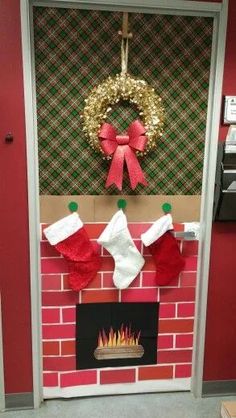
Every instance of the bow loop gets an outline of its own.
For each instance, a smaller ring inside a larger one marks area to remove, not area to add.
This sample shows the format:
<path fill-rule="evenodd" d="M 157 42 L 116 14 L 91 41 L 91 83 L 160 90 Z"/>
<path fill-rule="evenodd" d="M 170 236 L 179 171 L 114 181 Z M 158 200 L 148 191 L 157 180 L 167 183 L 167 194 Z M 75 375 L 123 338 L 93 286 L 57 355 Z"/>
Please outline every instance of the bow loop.
<path fill-rule="evenodd" d="M 101 139 L 107 139 L 115 141 L 116 139 L 117 131 L 114 126 L 108 123 L 104 123 L 101 128 L 100 130 L 99 137 Z"/>
<path fill-rule="evenodd" d="M 127 132 L 129 137 L 135 137 L 143 135 L 146 133 L 146 130 L 142 123 L 138 120 L 135 120 L 135 121 L 131 123 L 129 127 Z"/>
<path fill-rule="evenodd" d="M 106 155 L 113 155 L 113 157 L 106 183 L 106 187 L 108 187 L 112 184 L 115 184 L 119 190 L 122 190 L 123 173 L 124 162 L 126 162 L 132 190 L 139 184 L 147 185 L 146 181 L 135 152 L 138 151 L 144 151 L 147 142 L 147 138 L 145 135 L 146 130 L 140 121 L 136 120 L 129 126 L 127 134 L 117 135 L 117 131 L 111 124 L 105 123 L 102 126 L 99 135 L 102 149 Z"/>
<path fill-rule="evenodd" d="M 145 136 L 138 136 L 140 137 L 131 138 L 129 142 L 129 145 L 136 150 L 139 151 L 143 152 L 145 150 L 147 142 L 147 137 Z"/>

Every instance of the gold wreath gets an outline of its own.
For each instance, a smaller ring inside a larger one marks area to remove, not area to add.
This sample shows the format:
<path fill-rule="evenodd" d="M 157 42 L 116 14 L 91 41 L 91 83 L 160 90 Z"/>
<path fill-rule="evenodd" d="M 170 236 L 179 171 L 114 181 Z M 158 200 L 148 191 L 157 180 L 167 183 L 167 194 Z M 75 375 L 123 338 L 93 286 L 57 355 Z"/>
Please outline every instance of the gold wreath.
<path fill-rule="evenodd" d="M 133 77 L 126 73 L 121 73 L 113 77 L 109 77 L 104 81 L 93 89 L 85 101 L 85 105 L 82 116 L 83 122 L 83 130 L 88 138 L 89 144 L 97 151 L 103 152 L 100 146 L 99 133 L 101 126 L 106 120 L 112 109 L 111 106 L 117 103 L 121 100 L 125 100 L 136 105 L 146 130 L 146 135 L 148 139 L 145 151 L 137 153 L 139 155 L 146 155 L 150 150 L 154 148 L 158 139 L 163 135 L 164 117 L 164 109 L 162 103 L 162 99 L 158 96 L 153 88 L 144 80 Z"/>

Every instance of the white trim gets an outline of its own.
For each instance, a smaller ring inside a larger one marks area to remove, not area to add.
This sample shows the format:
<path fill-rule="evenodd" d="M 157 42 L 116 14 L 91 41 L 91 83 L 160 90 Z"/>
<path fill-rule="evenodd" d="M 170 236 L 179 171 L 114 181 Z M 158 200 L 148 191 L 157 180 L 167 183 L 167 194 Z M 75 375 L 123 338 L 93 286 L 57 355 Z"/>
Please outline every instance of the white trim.
<path fill-rule="evenodd" d="M 39 208 L 39 193 L 38 170 L 37 128 L 36 103 L 34 64 L 31 39 L 32 40 L 31 32 L 32 24 L 32 9 L 29 4 L 29 0 L 21 0 L 21 22 L 23 69 L 25 109 L 26 137 L 28 196 L 29 235 L 30 253 L 30 270 L 31 292 L 31 318 L 32 350 L 33 381 L 34 403 L 34 407 L 38 408 L 43 399 L 42 388 L 42 377 L 41 320 L 41 300 L 40 271 L 40 231 Z"/>
<path fill-rule="evenodd" d="M 212 47 L 211 68 L 208 107 L 208 113 L 206 131 L 206 139 L 204 165 L 203 173 L 202 196 L 200 222 L 200 235 L 198 265 L 197 272 L 196 307 L 195 311 L 193 363 L 192 384 L 192 391 L 197 397 L 202 395 L 202 388 L 204 361 L 205 341 L 206 313 L 207 309 L 208 283 L 209 268 L 211 241 L 212 223 L 215 178 L 220 120 L 224 63 L 228 9 L 228 0 L 223 0 L 221 12 L 214 20 L 214 26 Z"/>
<path fill-rule="evenodd" d="M 1 293 L 0 296 L 0 412 L 5 410 L 5 394 L 4 375 L 4 370 L 3 353 L 3 349 L 2 330 L 2 319 L 1 300 Z"/>
<path fill-rule="evenodd" d="M 76 212 L 75 212 L 59 220 L 43 230 L 46 237 L 51 245 L 55 245 L 71 236 L 84 226 L 83 225 L 83 224 L 79 217 L 78 213 Z"/>
<path fill-rule="evenodd" d="M 32 9 L 29 5 L 81 8 L 90 8 L 104 10 L 127 10 L 150 13 L 187 15 L 192 16 L 209 16 L 214 18 L 214 32 L 212 49 L 211 76 L 209 94 L 206 140 L 206 147 L 203 178 L 203 196 L 201 208 L 201 222 L 202 222 L 198 271 L 198 279 L 195 330 L 195 342 L 192 387 L 195 396 L 201 396 L 202 386 L 207 297 L 209 262 L 212 214 L 218 134 L 220 117 L 221 90 L 222 86 L 227 17 L 228 0 L 223 0 L 223 4 L 219 3 L 182 0 L 146 0 L 143 8 L 143 0 L 120 0 L 118 7 L 115 0 L 73 0 L 69 1 L 57 0 L 52 1 L 46 0 L 36 1 L 32 0 L 21 0 L 21 11 L 23 63 L 27 146 L 27 161 L 29 208 L 30 248 L 31 292 L 32 327 L 33 372 L 34 390 L 34 403 L 35 407 L 39 406 L 42 396 L 42 388 L 41 377 L 42 373 L 41 360 L 41 333 L 39 259 L 39 206 L 38 167 L 35 88 L 34 59 L 31 31 L 32 23 L 30 21 Z M 159 381 L 160 385 L 163 389 L 163 381 Z"/>
<path fill-rule="evenodd" d="M 152 224 L 152 225 L 145 233 L 141 234 L 141 240 L 146 247 L 149 246 L 161 237 L 169 230 L 173 230 L 174 228 L 172 222 L 172 218 L 171 214 L 166 214 L 161 217 Z"/>
<path fill-rule="evenodd" d="M 87 396 L 110 395 L 130 394 L 139 393 L 171 392 L 176 391 L 190 391 L 190 378 L 179 378 L 181 379 L 159 380 L 153 380 L 141 381 L 134 383 L 111 384 L 89 385 L 83 385 L 63 388 L 57 387 L 44 387 L 43 389 L 44 399 L 57 398 L 63 398 L 80 397 Z"/>

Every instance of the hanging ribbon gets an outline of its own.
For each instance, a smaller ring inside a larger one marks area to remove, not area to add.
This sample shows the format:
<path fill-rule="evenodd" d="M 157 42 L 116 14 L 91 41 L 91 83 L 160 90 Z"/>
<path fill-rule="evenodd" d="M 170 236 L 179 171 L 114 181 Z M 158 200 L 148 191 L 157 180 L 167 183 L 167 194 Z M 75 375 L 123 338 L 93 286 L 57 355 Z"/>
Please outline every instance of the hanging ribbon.
<path fill-rule="evenodd" d="M 128 70 L 128 38 L 122 38 L 121 47 L 121 74 L 127 74 Z"/>
<path fill-rule="evenodd" d="M 117 135 L 116 129 L 110 123 L 104 123 L 101 128 L 99 135 L 102 149 L 107 156 L 113 156 L 106 182 L 106 187 L 115 184 L 119 190 L 122 190 L 124 163 L 125 161 L 127 166 L 131 187 L 134 190 L 139 183 L 148 186 L 136 155 L 136 151 L 144 151 L 147 141 L 147 137 L 144 135 L 146 131 L 140 120 L 135 120 L 129 127 L 126 135 Z"/>

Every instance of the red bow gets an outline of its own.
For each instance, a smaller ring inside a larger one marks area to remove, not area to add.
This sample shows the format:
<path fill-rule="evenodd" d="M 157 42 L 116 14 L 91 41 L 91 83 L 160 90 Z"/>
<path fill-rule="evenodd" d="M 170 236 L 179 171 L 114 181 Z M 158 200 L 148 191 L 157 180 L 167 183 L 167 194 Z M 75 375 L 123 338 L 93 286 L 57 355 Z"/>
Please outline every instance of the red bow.
<path fill-rule="evenodd" d="M 106 183 L 106 187 L 108 187 L 114 183 L 120 191 L 122 190 L 123 174 L 124 163 L 125 161 L 127 166 L 131 187 L 133 189 L 140 183 L 147 187 L 147 183 L 135 153 L 137 151 L 144 151 L 147 141 L 147 137 L 144 135 L 146 131 L 140 120 L 136 120 L 129 126 L 127 135 L 118 135 L 116 130 L 110 123 L 104 123 L 101 128 L 99 135 L 99 139 L 101 140 L 101 147 L 105 154 L 109 156 L 113 154 L 113 158 L 111 164 Z"/>

